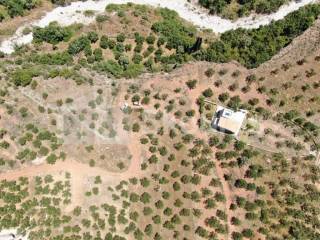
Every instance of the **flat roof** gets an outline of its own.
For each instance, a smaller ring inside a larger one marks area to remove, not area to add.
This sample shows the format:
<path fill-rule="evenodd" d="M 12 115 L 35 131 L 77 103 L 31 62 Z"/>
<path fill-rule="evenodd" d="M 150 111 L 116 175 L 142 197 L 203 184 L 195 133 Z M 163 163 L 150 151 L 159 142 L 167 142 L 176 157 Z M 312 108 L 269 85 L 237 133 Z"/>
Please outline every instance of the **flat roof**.
<path fill-rule="evenodd" d="M 213 121 L 214 126 L 227 130 L 235 134 L 236 135 L 238 134 L 245 119 L 247 112 L 244 110 L 234 111 L 230 109 L 226 108 L 222 106 L 217 106 L 216 115 L 214 122 Z"/>
<path fill-rule="evenodd" d="M 234 133 L 238 133 L 241 127 L 242 123 L 237 122 L 239 121 L 234 121 L 234 120 L 222 117 L 221 117 L 218 122 L 218 126 L 221 128 L 226 129 Z"/>

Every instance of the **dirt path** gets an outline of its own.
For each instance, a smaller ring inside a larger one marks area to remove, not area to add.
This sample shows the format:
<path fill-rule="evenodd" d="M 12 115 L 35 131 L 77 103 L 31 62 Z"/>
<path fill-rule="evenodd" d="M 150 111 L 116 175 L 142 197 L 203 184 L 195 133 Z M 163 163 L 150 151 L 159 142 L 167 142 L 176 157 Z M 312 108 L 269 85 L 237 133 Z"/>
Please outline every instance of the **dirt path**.
<path fill-rule="evenodd" d="M 116 104 L 116 108 L 114 110 L 113 115 L 115 119 L 118 119 L 118 122 L 116 124 L 115 129 L 117 133 L 117 138 L 128 147 L 128 149 L 131 154 L 131 161 L 130 165 L 128 169 L 124 175 L 139 176 L 141 173 L 140 169 L 141 163 L 142 154 L 141 153 L 141 147 L 139 143 L 139 135 L 135 133 L 129 132 L 125 130 L 124 131 L 123 125 L 121 120 L 123 116 L 123 114 L 121 108 L 125 102 L 124 98 L 125 100 L 126 91 L 119 91 L 119 94 L 114 100 Z"/>
<path fill-rule="evenodd" d="M 121 173 L 113 173 L 97 167 L 90 167 L 86 164 L 80 163 L 72 159 L 69 159 L 65 161 L 58 161 L 55 165 L 45 164 L 28 166 L 21 169 L 10 171 L 0 174 L 0 180 L 15 180 L 21 177 L 33 177 L 39 175 L 43 175 L 68 172 L 71 174 L 71 180 L 72 206 L 80 204 L 83 194 L 84 179 L 89 177 L 100 176 L 105 181 L 115 181 L 127 180 L 131 177 L 136 177 L 142 174 L 141 168 L 142 150 L 139 141 L 139 134 L 125 131 L 121 120 L 123 116 L 121 109 L 121 106 L 125 103 L 124 96 L 127 91 L 119 91 L 120 94 L 114 99 L 115 104 L 114 113 L 114 118 L 119 120 L 115 125 L 118 140 L 123 144 L 127 146 L 131 154 L 131 161 L 130 165 L 126 171 Z M 228 184 L 224 179 L 224 171 L 220 166 L 218 162 L 216 162 L 216 173 L 222 184 L 222 191 L 226 198 L 225 209 L 228 219 L 228 223 L 229 229 L 227 238 L 230 239 L 230 233 L 232 232 L 231 215 L 229 208 L 232 201 L 232 195 Z M 197 110 L 196 116 L 187 123 L 181 123 L 186 130 L 197 138 L 207 140 L 208 138 L 207 133 L 199 131 L 197 120 L 201 117 Z M 203 90 L 207 88 L 207 85 L 203 84 L 199 84 L 197 88 L 193 90 L 188 90 L 187 95 L 191 102 L 191 108 L 196 110 L 198 107 L 196 103 L 197 99 L 201 94 Z M 212 178 L 203 176 L 202 181 L 203 186 L 208 186 L 211 179 Z M 169 114 L 165 114 L 168 122 L 180 123 L 173 117 Z M 210 211 L 204 211 L 203 219 L 211 216 Z M 181 82 L 174 82 L 171 87 L 173 88 L 185 83 Z M 161 81 L 161 77 L 155 81 L 147 82 L 150 84 L 157 84 Z"/>
<path fill-rule="evenodd" d="M 28 166 L 21 169 L 6 172 L 0 174 L 0 180 L 7 180 L 9 181 L 18 179 L 20 177 L 33 177 L 33 176 L 49 174 L 63 172 L 70 172 L 72 175 L 95 176 L 101 175 L 105 178 L 113 178 L 115 177 L 120 178 L 124 175 L 121 173 L 112 173 L 100 168 L 94 167 L 90 167 L 86 164 L 80 163 L 76 161 L 72 160 L 68 160 L 64 161 L 59 161 L 53 165 L 45 163 L 46 164 Z"/>
<path fill-rule="evenodd" d="M 197 100 L 204 90 L 208 88 L 206 81 L 203 82 L 199 81 L 196 88 L 191 90 L 187 89 L 185 93 L 191 101 L 190 109 L 196 110 L 196 115 L 186 123 L 178 122 L 176 118 L 169 116 L 171 115 L 164 114 L 163 118 L 169 121 L 177 123 L 184 126 L 182 127 L 189 133 L 200 139 L 207 140 L 209 139 L 206 133 L 199 130 L 198 121 L 200 118 L 200 114 L 197 110 L 200 107 L 197 104 Z M 224 171 L 216 160 L 216 173 L 222 185 L 222 191 L 226 198 L 225 211 L 228 217 L 228 232 L 227 239 L 231 239 L 231 233 L 235 230 L 231 222 L 232 214 L 231 216 L 230 206 L 232 202 L 232 195 L 231 190 L 228 183 L 224 178 Z M 144 85 L 148 88 L 152 88 L 151 85 L 157 86 L 165 84 L 166 86 L 168 83 L 168 89 L 171 89 L 172 92 L 174 88 L 178 88 L 185 85 L 185 77 L 177 80 L 173 82 L 169 78 L 168 82 L 164 83 L 164 79 L 160 77 L 160 78 L 151 79 Z M 202 175 L 201 186 L 206 187 L 208 186 L 210 181 L 211 181 L 211 177 L 203 176 Z M 206 217 L 209 217 L 213 214 L 209 211 L 204 211 L 200 221 L 206 219 Z M 196 77 L 202 78 L 203 77 L 200 73 Z M 195 76 L 189 76 L 192 80 Z M 201 221 L 199 224 L 203 224 Z"/>
<path fill-rule="evenodd" d="M 218 161 L 216 161 L 215 164 L 215 168 L 217 176 L 219 179 L 222 185 L 222 190 L 224 195 L 226 199 L 225 206 L 225 211 L 227 215 L 228 228 L 227 239 L 231 239 L 231 234 L 234 230 L 233 226 L 231 222 L 231 218 L 232 218 L 230 209 L 229 209 L 232 202 L 232 194 L 228 183 L 224 178 L 224 171 L 221 167 Z M 191 108 L 194 109 L 198 109 L 197 103 L 197 99 L 201 94 L 207 87 L 208 86 L 200 85 L 195 89 L 190 91 L 191 92 L 187 95 L 192 98 L 192 104 Z M 198 138 L 208 140 L 208 136 L 204 133 L 199 130 L 198 131 L 197 121 L 193 121 L 192 124 L 194 125 L 193 129 L 197 129 L 197 130 L 192 133 Z M 195 120 L 200 119 L 200 115 L 199 111 L 196 111 Z M 208 183 L 208 181 L 210 181 L 208 177 L 203 177 L 205 178 L 201 180 L 206 182 L 203 183 Z M 208 186 L 209 184 L 205 185 Z"/>

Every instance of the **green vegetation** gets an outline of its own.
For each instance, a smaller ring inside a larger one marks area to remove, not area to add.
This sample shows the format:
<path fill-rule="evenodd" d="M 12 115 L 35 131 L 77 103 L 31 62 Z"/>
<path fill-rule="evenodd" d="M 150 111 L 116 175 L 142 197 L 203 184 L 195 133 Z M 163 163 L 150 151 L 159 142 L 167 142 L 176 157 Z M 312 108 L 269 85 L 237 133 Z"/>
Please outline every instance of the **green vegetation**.
<path fill-rule="evenodd" d="M 169 50 L 173 48 L 176 49 L 179 53 L 184 51 L 189 48 L 194 44 L 195 40 L 196 29 L 183 23 L 176 12 L 168 9 L 159 9 L 161 17 L 162 15 L 163 20 L 152 25 L 152 29 L 155 33 L 159 33 L 164 38 L 167 43 L 166 46 Z"/>
<path fill-rule="evenodd" d="M 227 62 L 231 60 L 236 60 L 250 68 L 256 67 L 268 60 L 291 42 L 296 37 L 313 24 L 320 12 L 320 4 L 310 5 L 303 8 L 288 15 L 282 20 L 274 22 L 269 25 L 260 27 L 260 28 L 251 30 L 239 29 L 226 32 L 222 34 L 220 40 L 212 43 L 211 46 L 200 54 L 199 58 L 209 61 L 218 62 Z"/>
<path fill-rule="evenodd" d="M 54 164 L 52 175 L 40 172 L 41 176 L 0 181 L 0 229 L 15 228 L 29 233 L 29 240 L 66 240 L 185 239 L 290 239 L 320 239 L 319 203 L 320 193 L 316 186 L 320 179 L 319 168 L 315 163 L 315 153 L 320 129 L 317 122 L 319 100 L 316 94 L 319 87 L 318 69 L 312 68 L 319 57 L 297 60 L 298 77 L 284 80 L 281 75 L 291 67 L 287 63 L 265 76 L 261 69 L 248 71 L 234 64 L 192 63 L 173 74 L 137 77 L 144 72 L 169 71 L 179 65 L 193 59 L 223 62 L 235 59 L 251 67 L 265 61 L 280 49 L 272 49 L 287 44 L 313 22 L 318 12 L 318 4 L 304 8 L 286 19 L 256 30 L 236 30 L 223 34 L 218 40 L 207 32 L 199 32 L 204 39 L 202 49 L 192 54 L 188 51 L 194 44 L 197 32 L 169 9 L 156 10 L 131 4 L 107 6 L 107 12 L 118 12 L 79 32 L 53 24 L 43 29 L 35 29 L 38 35 L 34 46 L 19 49 L 16 54 L 5 56 L 0 67 L 0 167 L 4 174 L 29 166 L 37 170 L 28 174 L 37 174 L 42 164 Z M 237 139 L 230 135 L 217 134 L 210 126 L 216 106 L 221 103 L 231 108 L 248 110 L 247 121 Z M 88 164 L 72 170 L 75 176 L 63 172 L 76 161 Z M 308 103 L 308 107 L 301 112 L 295 104 L 298 98 Z M 279 100 L 283 88 L 285 93 L 286 105 Z M 135 164 L 135 172 L 125 172 L 130 164 Z M 132 19 L 141 24 L 130 31 Z M 294 97 L 289 93 L 290 83 L 295 87 Z M 105 29 L 117 27 L 116 35 Z M 51 167 L 44 165 L 44 171 L 51 171 Z M 127 142 L 131 144 L 130 148 L 120 143 Z M 262 46 L 271 43 L 272 52 L 267 46 Z M 299 98 L 301 92 L 307 93 Z M 108 175 L 109 170 L 116 171 Z"/>
<path fill-rule="evenodd" d="M 41 0 L 0 0 L 0 22 L 10 17 L 13 18 L 17 16 L 22 16 L 26 15 L 28 11 L 40 6 L 41 2 Z M 71 2 L 71 0 L 50 0 L 53 4 L 62 5 L 64 5 Z"/>
<path fill-rule="evenodd" d="M 65 181 L 54 181 L 52 176 L 48 175 L 44 177 L 37 177 L 33 179 L 34 183 L 33 191 L 35 192 L 35 196 L 31 198 L 28 191 L 29 183 L 29 178 L 21 178 L 16 181 L 1 181 L 0 185 L 2 206 L 3 210 L 1 214 L 1 219 L 0 224 L 1 228 L 18 228 L 24 235 L 27 230 L 31 231 L 29 235 L 29 239 L 41 239 L 43 236 L 40 229 L 43 227 L 49 226 L 54 223 L 56 226 L 65 224 L 70 221 L 70 217 L 67 217 L 62 214 L 60 208 L 70 203 L 71 192 L 69 179 L 65 178 Z M 51 216 L 45 221 L 41 221 L 41 215 Z M 47 233 L 46 238 L 48 239 L 50 234 Z"/>
<path fill-rule="evenodd" d="M 64 65 L 69 64 L 73 62 L 73 59 L 71 55 L 66 52 L 54 52 L 56 53 L 38 54 L 31 54 L 28 60 L 32 62 L 40 64 L 57 65 Z"/>
<path fill-rule="evenodd" d="M 209 10 L 211 14 L 217 14 L 227 18 L 236 18 L 245 16 L 249 15 L 253 11 L 262 14 L 269 14 L 278 10 L 280 6 L 287 2 L 286 0 L 236 0 L 236 7 L 232 9 L 230 7 L 233 1 L 229 0 L 217 0 L 213 1 L 207 0 L 198 0 L 199 4 Z"/>
<path fill-rule="evenodd" d="M 23 87 L 29 85 L 32 81 L 33 77 L 35 77 L 39 75 L 38 71 L 33 68 L 27 68 L 25 69 L 17 69 L 12 73 L 12 77 L 13 81 L 16 86 L 21 86 Z"/>
<path fill-rule="evenodd" d="M 89 38 L 86 36 L 82 36 L 76 39 L 71 42 L 70 43 L 68 49 L 68 53 L 72 55 L 75 55 L 81 52 L 86 49 L 89 49 L 87 50 L 91 51 L 91 45 L 90 47 L 91 42 Z M 90 53 L 89 55 L 91 55 Z"/>
<path fill-rule="evenodd" d="M 50 0 L 53 4 L 62 5 L 64 5 L 68 2 L 70 1 L 68 0 Z"/>
<path fill-rule="evenodd" d="M 62 27 L 57 24 L 58 23 L 53 22 L 48 25 L 48 26 L 44 28 L 36 27 L 33 29 L 33 33 L 34 41 L 38 43 L 45 42 L 53 44 L 56 44 L 63 41 L 67 42 L 71 37 L 72 35 L 71 27 Z"/>
<path fill-rule="evenodd" d="M 40 0 L 27 0 L 23 1 L 19 0 L 0 0 L 0 22 L 6 18 L 8 16 L 10 16 L 12 18 L 16 16 L 22 16 L 24 15 L 26 11 L 30 10 L 36 7 L 40 4 Z"/>
<path fill-rule="evenodd" d="M 314 4 L 300 9 L 288 15 L 284 19 L 259 28 L 250 30 L 240 29 L 229 31 L 222 34 L 218 40 L 211 40 L 197 52 L 189 54 L 189 50 L 195 45 L 197 30 L 181 20 L 176 12 L 166 9 L 152 10 L 157 12 L 162 19 L 149 25 L 153 33 L 146 36 L 138 32 L 134 32 L 134 45 L 123 32 L 113 38 L 92 31 L 82 35 L 72 38 L 79 26 L 61 27 L 54 23 L 45 28 L 34 28 L 34 39 L 35 43 L 47 42 L 57 46 L 60 42 L 68 42 L 68 49 L 63 52 L 56 52 L 45 54 L 32 54 L 30 60 L 35 63 L 49 65 L 60 65 L 71 64 L 75 58 L 80 56 L 79 65 L 84 66 L 117 78 L 134 78 L 144 72 L 170 71 L 178 65 L 194 59 L 215 62 L 226 62 L 235 60 L 250 68 L 256 67 L 268 60 L 291 42 L 296 37 L 312 25 L 320 12 L 320 4 Z M 127 4 L 123 5 L 108 5 L 107 11 L 138 11 L 147 14 L 140 5 Z M 25 80 L 16 80 L 17 84 L 22 81 L 24 86 L 31 82 L 29 73 Z M 190 90 L 196 86 L 196 82 L 191 80 L 187 83 Z M 237 108 L 237 103 L 233 97 L 228 105 Z M 210 68 L 205 74 L 210 77 L 216 72 Z M 106 58 L 106 52 L 111 52 L 114 56 Z M 238 85 L 234 84 L 228 88 L 235 90 Z M 226 96 L 221 95 L 220 99 L 226 101 Z M 177 111 L 177 116 L 181 115 Z"/>

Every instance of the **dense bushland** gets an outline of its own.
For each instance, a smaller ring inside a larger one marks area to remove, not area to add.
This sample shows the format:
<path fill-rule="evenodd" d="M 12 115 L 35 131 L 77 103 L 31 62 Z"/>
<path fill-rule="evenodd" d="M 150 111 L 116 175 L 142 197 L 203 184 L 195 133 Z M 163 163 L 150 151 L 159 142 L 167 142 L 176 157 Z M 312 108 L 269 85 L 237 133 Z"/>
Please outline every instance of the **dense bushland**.
<path fill-rule="evenodd" d="M 34 41 L 38 43 L 45 42 L 53 44 L 56 44 L 62 41 L 67 41 L 71 38 L 72 34 L 72 32 L 70 27 L 62 27 L 57 24 L 58 23 L 53 22 L 48 25 L 48 26 L 44 28 L 36 27 L 33 29 L 33 33 Z"/>
<path fill-rule="evenodd" d="M 155 33 L 159 33 L 167 42 L 166 46 L 170 49 L 174 48 L 178 50 L 180 47 L 182 52 L 184 49 L 189 48 L 193 45 L 195 41 L 196 30 L 193 26 L 188 26 L 182 22 L 177 13 L 168 9 L 160 9 L 160 13 L 163 18 L 163 20 L 153 24 L 152 29 Z"/>
<path fill-rule="evenodd" d="M 30 9 L 34 8 L 40 4 L 40 0 L 23 0 L 25 1 L 19 0 L 0 0 L 0 22 L 6 18 L 7 17 L 11 17 L 20 16 L 24 15 L 27 10 L 32 10 Z"/>
<path fill-rule="evenodd" d="M 261 28 L 250 30 L 242 29 L 232 30 L 222 34 L 220 40 L 212 43 L 209 48 L 203 51 L 197 56 L 204 60 L 216 62 L 226 62 L 232 60 L 236 60 L 250 68 L 256 67 L 262 63 L 267 61 L 284 47 L 291 43 L 292 40 L 312 25 L 320 12 L 320 5 L 317 4 L 304 7 L 299 10 L 292 13 L 287 16 L 282 20 L 274 22 L 269 25 L 260 27 Z"/>
<path fill-rule="evenodd" d="M 287 2 L 286 0 L 237 0 L 236 8 L 233 8 L 234 13 L 232 14 L 228 13 L 228 11 L 233 11 L 229 8 L 232 1 L 230 0 L 217 0 L 213 1 L 209 0 L 199 0 L 199 4 L 204 7 L 209 9 L 210 13 L 213 14 L 223 15 L 225 17 L 233 17 L 235 14 L 235 17 L 240 17 L 244 16 L 249 15 L 251 11 L 258 13 L 264 14 L 268 14 L 274 12 L 278 10 L 280 6 Z"/>

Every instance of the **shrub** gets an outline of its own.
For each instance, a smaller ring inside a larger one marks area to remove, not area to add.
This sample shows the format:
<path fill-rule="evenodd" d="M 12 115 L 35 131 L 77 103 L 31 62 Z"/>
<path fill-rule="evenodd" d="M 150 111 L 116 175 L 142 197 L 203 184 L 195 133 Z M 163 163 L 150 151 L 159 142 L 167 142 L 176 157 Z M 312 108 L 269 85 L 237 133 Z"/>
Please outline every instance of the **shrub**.
<path fill-rule="evenodd" d="M 70 43 L 68 47 L 68 53 L 72 55 L 78 54 L 79 53 L 85 49 L 86 47 L 90 46 L 90 42 L 91 43 L 88 37 L 84 36 L 82 36 L 78 38 Z"/>
<path fill-rule="evenodd" d="M 229 99 L 229 94 L 227 93 L 223 93 L 219 95 L 218 98 L 221 102 L 224 102 Z"/>
<path fill-rule="evenodd" d="M 93 43 L 97 42 L 99 38 L 97 33 L 92 31 L 87 34 L 87 38 L 89 39 L 91 43 Z"/>
<path fill-rule="evenodd" d="M 67 41 L 71 38 L 72 34 L 72 32 L 69 27 L 62 27 L 57 24 L 58 23 L 53 22 L 48 25 L 48 26 L 44 28 L 36 27 L 33 30 L 33 38 L 35 42 L 47 42 L 52 44 L 56 44 L 63 41 Z"/>
<path fill-rule="evenodd" d="M 174 11 L 167 9 L 159 9 L 160 13 L 163 19 L 162 21 L 157 22 L 152 25 L 152 30 L 155 32 L 160 34 L 166 40 L 168 49 L 174 48 L 177 49 L 181 47 L 184 49 L 190 48 L 194 44 L 195 40 L 195 35 L 196 29 L 192 27 L 187 26 L 179 19 L 178 14 Z"/>
<path fill-rule="evenodd" d="M 18 16 L 23 16 L 25 12 L 25 11 L 30 10 L 34 8 L 40 4 L 40 1 L 38 0 L 20 1 L 22 0 L 2 0 L 4 1 L 0 1 L 1 8 L 0 9 L 1 10 L 0 13 L 0 22 L 4 19 L 6 15 L 8 15 L 13 18 L 13 17 Z"/>
<path fill-rule="evenodd" d="M 213 76 L 215 72 L 214 69 L 210 68 L 209 68 L 205 71 L 205 75 L 208 77 L 212 77 Z"/>
<path fill-rule="evenodd" d="M 99 48 L 98 48 L 94 50 L 93 53 L 95 61 L 102 61 L 103 59 L 103 54 L 101 49 Z"/>
<path fill-rule="evenodd" d="M 140 130 L 140 125 L 138 123 L 134 123 L 132 127 L 132 131 L 135 132 L 139 132 Z"/>
<path fill-rule="evenodd" d="M 150 35 L 146 38 L 146 42 L 149 44 L 154 44 L 156 38 L 155 37 L 155 36 L 151 34 L 152 35 Z"/>
<path fill-rule="evenodd" d="M 135 53 L 133 56 L 132 61 L 136 64 L 142 63 L 140 62 L 144 59 L 143 58 L 140 54 Z"/>
<path fill-rule="evenodd" d="M 104 36 L 101 36 L 100 41 L 100 47 L 103 49 L 107 49 L 109 46 L 109 40 L 107 36 L 106 35 L 102 35 Z"/>
<path fill-rule="evenodd" d="M 212 97 L 213 96 L 213 92 L 211 88 L 206 88 L 208 89 L 204 90 L 202 94 L 204 94 L 202 95 L 208 98 Z"/>
<path fill-rule="evenodd" d="M 237 179 L 235 182 L 235 187 L 240 188 L 246 188 L 247 186 L 247 182 L 243 179 Z"/>
<path fill-rule="evenodd" d="M 104 61 L 100 62 L 93 67 L 97 70 L 99 70 L 105 72 L 117 78 L 121 77 L 123 74 L 123 70 L 121 66 L 116 62 L 112 60 L 106 60 L 108 61 Z"/>
<path fill-rule="evenodd" d="M 38 71 L 32 68 L 28 68 L 24 69 L 19 69 L 15 70 L 12 74 L 12 77 L 13 81 L 16 86 L 20 86 L 24 87 L 28 85 L 32 82 L 32 78 L 37 76 L 39 75 Z"/>
<path fill-rule="evenodd" d="M 194 89 L 196 87 L 197 81 L 198 80 L 190 80 L 186 82 L 186 86 L 187 85 L 189 89 Z"/>
<path fill-rule="evenodd" d="M 47 163 L 50 164 L 54 164 L 56 162 L 57 158 L 58 157 L 54 154 L 50 154 L 46 159 Z"/>
<path fill-rule="evenodd" d="M 126 69 L 123 73 L 123 76 L 126 78 L 135 78 L 141 74 L 143 73 L 144 69 L 144 67 L 142 65 L 138 64 L 129 64 Z"/>
<path fill-rule="evenodd" d="M 67 52 L 55 52 L 57 53 L 38 54 L 33 54 L 27 59 L 35 63 L 45 64 L 52 65 L 63 65 L 67 64 L 72 63 L 73 59 L 71 55 Z"/>
<path fill-rule="evenodd" d="M 109 17 L 106 15 L 101 14 L 96 16 L 96 21 L 99 23 L 106 22 L 104 21 L 108 20 Z"/>
<path fill-rule="evenodd" d="M 123 42 L 124 42 L 126 38 L 124 34 L 122 32 L 121 34 L 117 35 L 117 41 L 122 43 Z"/>

